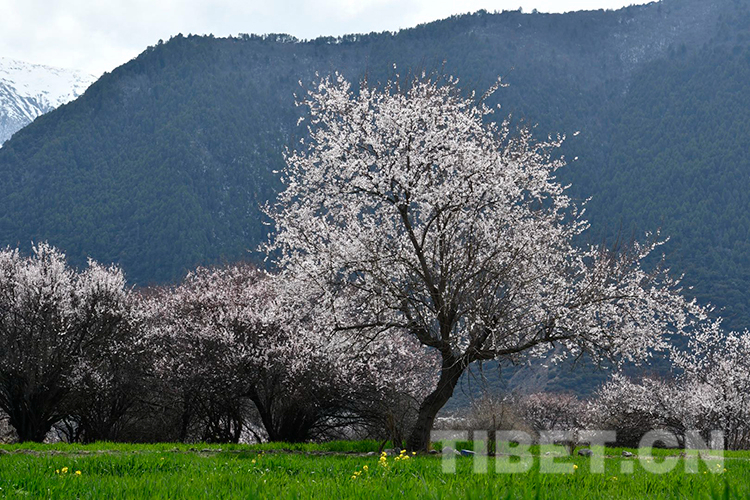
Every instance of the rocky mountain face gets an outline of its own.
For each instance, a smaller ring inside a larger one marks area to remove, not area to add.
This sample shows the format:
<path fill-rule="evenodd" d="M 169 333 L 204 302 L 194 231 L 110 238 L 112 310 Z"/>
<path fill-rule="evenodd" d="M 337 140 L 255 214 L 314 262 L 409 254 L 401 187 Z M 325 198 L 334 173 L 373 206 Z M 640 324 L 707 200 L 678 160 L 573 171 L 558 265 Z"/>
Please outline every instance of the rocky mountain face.
<path fill-rule="evenodd" d="M 86 74 L 80 71 L 43 66 L 0 57 L 0 146 L 16 132 L 30 123 L 36 118 L 74 99 L 84 92 L 95 79 L 93 75 Z"/>

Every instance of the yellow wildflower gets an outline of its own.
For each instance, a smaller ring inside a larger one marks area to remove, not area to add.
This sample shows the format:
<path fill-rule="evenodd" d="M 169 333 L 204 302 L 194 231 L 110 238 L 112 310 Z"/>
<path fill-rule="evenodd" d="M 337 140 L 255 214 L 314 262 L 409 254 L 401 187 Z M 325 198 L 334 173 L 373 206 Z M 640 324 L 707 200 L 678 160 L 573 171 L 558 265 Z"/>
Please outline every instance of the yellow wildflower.
<path fill-rule="evenodd" d="M 63 474 L 67 473 L 68 471 L 68 467 L 63 467 L 61 470 Z"/>
<path fill-rule="evenodd" d="M 578 467 L 575 463 L 573 466 L 574 471 L 575 470 L 579 469 L 578 468 Z"/>
<path fill-rule="evenodd" d="M 364 465 L 363 468 L 364 471 L 368 471 L 369 469 L 367 465 Z"/>
<path fill-rule="evenodd" d="M 80 475 L 83 473 L 79 470 L 77 470 L 75 471 L 75 475 L 81 476 Z"/>

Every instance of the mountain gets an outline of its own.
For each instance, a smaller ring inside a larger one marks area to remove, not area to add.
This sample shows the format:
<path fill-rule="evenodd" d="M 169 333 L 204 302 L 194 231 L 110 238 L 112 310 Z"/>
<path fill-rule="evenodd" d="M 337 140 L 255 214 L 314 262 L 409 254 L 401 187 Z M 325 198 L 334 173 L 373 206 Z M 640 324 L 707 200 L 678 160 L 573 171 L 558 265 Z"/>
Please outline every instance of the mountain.
<path fill-rule="evenodd" d="M 7 58 L 0 57 L 0 146 L 16 132 L 33 121 L 37 117 L 54 109 L 78 97 L 95 80 L 94 76 L 77 71 L 27 63 Z"/>
<path fill-rule="evenodd" d="M 372 84 L 426 69 L 458 75 L 465 90 L 483 92 L 501 75 L 508 85 L 492 97 L 515 122 L 534 125 L 537 136 L 560 132 L 569 136 L 563 150 L 570 164 L 558 174 L 579 200 L 591 197 L 586 212 L 592 224 L 588 238 L 616 243 L 660 228 L 670 242 L 663 247 L 674 273 L 684 274 L 688 293 L 718 306 L 731 328 L 750 325 L 750 174 L 750 7 L 745 0 L 666 0 L 617 10 L 553 14 L 510 12 L 457 16 L 394 33 L 376 33 L 301 41 L 287 35 L 245 35 L 223 38 L 178 35 L 145 50 L 139 57 L 103 76 L 75 101 L 42 116 L 13 136 L 0 151 L 0 244 L 29 246 L 31 241 L 47 240 L 65 250 L 73 263 L 84 265 L 86 257 L 122 265 L 132 283 L 144 284 L 174 281 L 195 265 L 261 257 L 254 251 L 269 232 L 259 206 L 275 198 L 285 148 L 294 146 L 306 132 L 295 124 L 303 110 L 295 106 L 295 93 L 302 94 L 318 77 L 339 71 L 352 81 L 367 78 Z"/>

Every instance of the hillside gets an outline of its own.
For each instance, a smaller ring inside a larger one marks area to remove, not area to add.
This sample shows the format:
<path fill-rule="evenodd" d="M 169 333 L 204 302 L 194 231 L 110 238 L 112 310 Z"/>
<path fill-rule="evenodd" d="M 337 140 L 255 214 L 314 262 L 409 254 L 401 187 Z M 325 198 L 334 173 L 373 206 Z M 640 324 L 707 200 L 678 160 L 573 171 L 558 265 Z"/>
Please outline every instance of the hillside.
<path fill-rule="evenodd" d="M 559 132 L 569 135 L 564 151 L 573 161 L 560 175 L 578 198 L 591 198 L 587 213 L 592 222 L 591 239 L 627 239 L 661 227 L 671 239 L 666 248 L 669 264 L 693 286 L 697 296 L 723 307 L 731 326 L 742 327 L 749 323 L 750 260 L 747 256 L 750 197 L 750 159 L 745 145 L 750 139 L 750 31 L 750 16 L 746 2 L 731 0 L 667 0 L 618 10 L 558 14 L 486 13 L 458 16 L 403 31 L 299 41 L 285 35 L 249 36 L 223 39 L 180 35 L 154 46 L 93 84 L 80 99 L 41 117 L 15 135 L 0 151 L 0 244 L 28 246 L 31 241 L 47 240 L 64 249 L 77 265 L 88 257 L 121 264 L 132 282 L 144 284 L 176 280 L 193 265 L 260 257 L 253 251 L 268 232 L 258 207 L 275 196 L 284 148 L 293 146 L 304 130 L 296 127 L 299 109 L 294 106 L 294 93 L 303 92 L 319 75 L 339 71 L 353 81 L 366 76 L 371 83 L 425 69 L 457 74 L 466 90 L 485 90 L 500 74 L 510 86 L 495 94 L 504 112 L 525 123 L 535 124 L 538 136 Z"/>

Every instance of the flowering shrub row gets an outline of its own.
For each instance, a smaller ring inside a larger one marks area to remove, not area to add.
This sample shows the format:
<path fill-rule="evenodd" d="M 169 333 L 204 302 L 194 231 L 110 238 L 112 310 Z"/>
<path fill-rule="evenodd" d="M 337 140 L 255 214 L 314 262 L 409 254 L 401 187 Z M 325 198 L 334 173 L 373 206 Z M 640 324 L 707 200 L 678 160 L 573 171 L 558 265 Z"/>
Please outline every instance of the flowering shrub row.
<path fill-rule="evenodd" d="M 139 441 L 237 441 L 243 438 L 300 441 L 354 432 L 373 437 L 399 437 L 405 430 L 437 367 L 421 346 L 403 337 L 387 336 L 364 344 L 342 335 L 333 335 L 316 326 L 313 315 L 296 301 L 293 307 L 280 298 L 268 276 L 250 266 L 240 265 L 217 269 L 197 269 L 176 286 L 133 290 L 127 286 L 121 270 L 92 263 L 81 273 L 68 267 L 63 254 L 47 244 L 39 244 L 28 258 L 11 249 L 0 252 L 0 405 L 21 441 L 42 441 L 52 429 L 70 441 L 116 440 Z"/>

